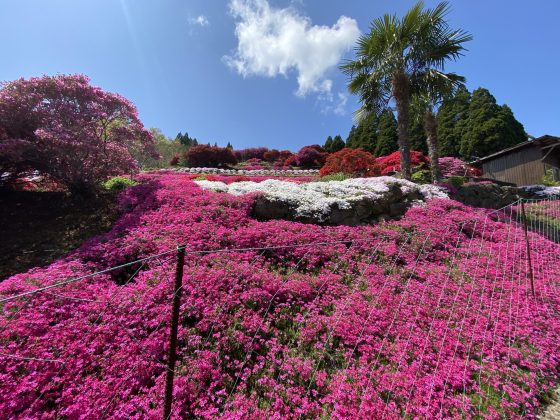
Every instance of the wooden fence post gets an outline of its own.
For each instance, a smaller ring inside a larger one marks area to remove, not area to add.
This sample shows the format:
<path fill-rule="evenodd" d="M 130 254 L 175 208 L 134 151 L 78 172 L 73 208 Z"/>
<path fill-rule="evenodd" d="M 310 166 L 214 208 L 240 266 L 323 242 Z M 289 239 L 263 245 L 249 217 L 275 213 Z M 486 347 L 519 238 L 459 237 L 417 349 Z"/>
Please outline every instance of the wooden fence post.
<path fill-rule="evenodd" d="M 170 332 L 168 355 L 167 372 L 165 386 L 165 392 L 163 418 L 165 420 L 170 419 L 173 394 L 173 385 L 175 369 L 177 340 L 179 318 L 180 302 L 180 298 L 182 287 L 182 283 L 185 255 L 185 246 L 177 247 L 177 261 L 172 301 L 171 323 Z"/>
<path fill-rule="evenodd" d="M 525 208 L 524 203 L 522 198 L 521 205 L 524 228 L 526 247 L 530 279 L 532 296 L 535 297 L 534 280 L 534 276 L 532 264 L 531 252 L 529 240 L 528 235 L 528 226 Z"/>

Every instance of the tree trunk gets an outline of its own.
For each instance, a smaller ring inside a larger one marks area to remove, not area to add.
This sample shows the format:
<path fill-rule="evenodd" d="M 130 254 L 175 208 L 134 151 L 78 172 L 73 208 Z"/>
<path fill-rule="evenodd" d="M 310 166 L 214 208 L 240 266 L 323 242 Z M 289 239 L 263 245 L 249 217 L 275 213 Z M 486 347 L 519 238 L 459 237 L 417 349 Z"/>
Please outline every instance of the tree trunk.
<path fill-rule="evenodd" d="M 411 179 L 410 149 L 409 134 L 409 107 L 410 103 L 409 86 L 409 81 L 407 75 L 401 72 L 402 73 L 396 73 L 393 78 L 393 94 L 395 99 L 397 111 L 398 139 L 402 177 L 407 180 Z"/>
<path fill-rule="evenodd" d="M 424 127 L 427 140 L 428 152 L 430 164 L 431 177 L 433 183 L 439 182 L 441 178 L 441 174 L 439 164 L 438 144 L 437 133 L 437 121 L 430 106 L 426 111 L 424 117 Z"/>

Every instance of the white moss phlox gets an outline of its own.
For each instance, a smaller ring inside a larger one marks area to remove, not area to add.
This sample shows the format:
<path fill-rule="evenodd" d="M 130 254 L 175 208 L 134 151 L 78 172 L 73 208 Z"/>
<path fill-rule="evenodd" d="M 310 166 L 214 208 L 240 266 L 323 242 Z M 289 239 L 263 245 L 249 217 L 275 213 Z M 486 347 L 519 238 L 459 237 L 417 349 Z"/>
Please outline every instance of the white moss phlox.
<path fill-rule="evenodd" d="M 551 197 L 555 197 L 560 196 L 560 186 L 557 187 L 540 185 L 532 185 L 526 186 L 521 188 L 525 190 L 540 197 L 544 197 L 546 198 Z"/>
<path fill-rule="evenodd" d="M 276 180 L 266 180 L 259 183 L 247 181 L 228 184 L 222 182 L 208 181 L 194 181 L 203 188 L 219 192 L 226 192 L 236 196 L 256 192 L 263 193 L 269 200 L 286 202 L 295 208 L 298 216 L 312 216 L 322 219 L 329 214 L 332 205 L 336 205 L 341 209 L 350 208 L 353 202 L 359 201 L 366 197 L 374 201 L 382 198 L 389 190 L 391 185 L 395 184 L 399 186 L 403 194 L 407 195 L 414 192 L 420 193 L 425 199 L 440 198 L 449 198 L 442 188 L 431 185 L 420 185 L 402 179 L 391 177 L 377 177 L 373 178 L 357 178 L 340 181 L 298 183 Z"/>

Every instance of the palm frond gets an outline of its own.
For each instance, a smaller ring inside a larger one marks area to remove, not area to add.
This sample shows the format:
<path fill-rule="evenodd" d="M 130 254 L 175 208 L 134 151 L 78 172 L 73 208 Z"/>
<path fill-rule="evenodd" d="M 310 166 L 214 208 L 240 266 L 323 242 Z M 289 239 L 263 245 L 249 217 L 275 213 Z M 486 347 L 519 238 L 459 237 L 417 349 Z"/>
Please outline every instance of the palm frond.
<path fill-rule="evenodd" d="M 459 88 L 463 86 L 466 80 L 464 77 L 454 73 L 446 73 L 433 69 L 427 69 L 423 72 L 417 73 L 411 80 L 411 92 L 413 97 L 422 97 L 424 101 L 433 107 L 440 103 L 444 100 L 454 95 Z"/>
<path fill-rule="evenodd" d="M 365 112 L 376 113 L 385 108 L 392 97 L 392 83 L 395 76 L 405 74 L 411 85 L 411 94 L 416 95 L 424 94 L 430 101 L 435 103 L 464 83 L 464 78 L 453 73 L 444 73 L 444 66 L 447 61 L 457 59 L 465 52 L 464 43 L 473 39 L 469 33 L 461 29 L 452 29 L 445 20 L 451 9 L 448 2 L 442 2 L 431 9 L 424 9 L 424 1 L 419 1 L 400 19 L 395 15 L 387 14 L 374 20 L 371 24 L 369 33 L 361 36 L 357 43 L 355 60 L 345 62 L 340 67 L 341 71 L 349 77 L 348 87 L 350 92 L 359 95 L 362 106 L 360 115 Z"/>

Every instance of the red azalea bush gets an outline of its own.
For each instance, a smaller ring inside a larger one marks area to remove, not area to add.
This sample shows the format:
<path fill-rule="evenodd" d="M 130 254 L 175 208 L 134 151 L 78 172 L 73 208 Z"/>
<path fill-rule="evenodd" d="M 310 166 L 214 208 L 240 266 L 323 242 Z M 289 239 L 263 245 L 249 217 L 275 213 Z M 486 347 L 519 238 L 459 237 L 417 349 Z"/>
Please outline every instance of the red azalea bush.
<path fill-rule="evenodd" d="M 98 87 L 91 86 L 89 78 L 83 75 L 59 75 L 21 79 L 0 84 L 0 179 L 0 183 L 8 184 L 30 172 L 38 172 L 55 182 L 63 185 L 74 191 L 92 190 L 107 177 L 135 172 L 138 168 L 134 155 L 138 153 L 158 158 L 151 133 L 145 129 L 138 117 L 136 109 L 133 104 L 120 95 L 106 92 Z"/>
<path fill-rule="evenodd" d="M 305 168 L 321 167 L 325 162 L 328 154 L 321 146 L 317 145 L 312 145 L 301 148 L 295 156 L 295 162 L 297 166 Z"/>
<path fill-rule="evenodd" d="M 358 149 L 345 148 L 335 153 L 331 154 L 327 157 L 325 165 L 320 170 L 320 175 L 323 176 L 335 173 L 344 173 L 351 176 L 362 177 L 380 176 L 380 170 L 379 166 L 376 162 L 376 158 L 371 153 Z"/>
<path fill-rule="evenodd" d="M 181 158 L 179 154 L 174 154 L 176 155 L 173 155 L 169 162 L 170 166 L 177 166 L 179 163 Z"/>
<path fill-rule="evenodd" d="M 237 160 L 234 154 L 230 148 L 215 147 L 206 145 L 197 145 L 189 148 L 185 155 L 189 167 L 222 167 L 230 165 L 237 165 Z"/>
<path fill-rule="evenodd" d="M 259 223 L 250 216 L 255 197 L 206 192 L 181 174 L 141 174 L 144 184 L 126 189 L 120 199 L 124 214 L 111 231 L 89 241 L 68 256 L 44 267 L 11 277 L 0 284 L 1 298 L 73 278 L 186 245 L 187 255 L 183 283 L 173 407 L 177 417 L 208 418 L 400 418 L 531 418 L 560 377 L 558 346 L 560 340 L 559 245 L 529 231 L 533 254 L 539 258 L 533 274 L 538 296 L 530 297 L 523 228 L 495 219 L 494 215 L 448 200 L 432 200 L 424 206 L 411 208 L 401 220 L 375 226 L 321 226 L 278 220 Z M 165 383 L 169 316 L 175 261 L 173 253 L 9 302 L 0 305 L 0 412 L 7 418 L 153 418 L 161 416 Z M 192 251 L 258 247 L 276 246 L 264 253 L 261 249 L 198 255 Z M 310 243 L 328 243 L 322 246 L 285 248 Z"/>
<path fill-rule="evenodd" d="M 234 152 L 236 158 L 239 162 L 243 162 L 252 158 L 255 158 L 261 160 L 264 158 L 264 154 L 270 150 L 265 147 L 257 147 L 255 148 L 248 148 L 244 149 L 236 150 Z"/>
<path fill-rule="evenodd" d="M 377 158 L 376 162 L 380 166 L 382 175 L 387 175 L 391 173 L 400 171 L 400 151 L 396 151 L 388 155 Z M 416 151 L 410 151 L 411 166 L 412 168 L 421 166 L 422 165 L 428 165 L 429 161 L 427 157 L 420 152 Z"/>
<path fill-rule="evenodd" d="M 266 161 L 271 163 L 274 162 L 279 159 L 280 155 L 280 151 L 276 150 L 277 149 L 273 149 L 269 151 L 264 153 L 263 155 L 263 159 Z"/>
<path fill-rule="evenodd" d="M 291 155 L 283 162 L 283 166 L 286 167 L 292 167 L 297 166 L 297 156 L 295 155 Z"/>
<path fill-rule="evenodd" d="M 279 152 L 278 160 L 280 161 L 284 161 L 290 157 L 294 155 L 291 151 L 287 150 L 283 150 Z"/>
<path fill-rule="evenodd" d="M 474 166 L 467 165 L 467 176 L 474 177 L 480 177 L 484 174 L 483 173 L 481 169 Z"/>

